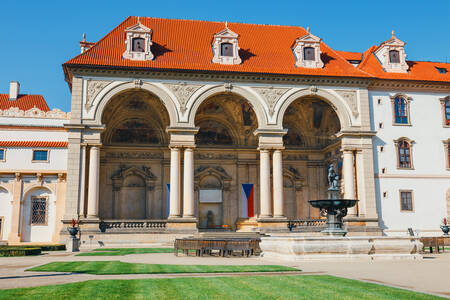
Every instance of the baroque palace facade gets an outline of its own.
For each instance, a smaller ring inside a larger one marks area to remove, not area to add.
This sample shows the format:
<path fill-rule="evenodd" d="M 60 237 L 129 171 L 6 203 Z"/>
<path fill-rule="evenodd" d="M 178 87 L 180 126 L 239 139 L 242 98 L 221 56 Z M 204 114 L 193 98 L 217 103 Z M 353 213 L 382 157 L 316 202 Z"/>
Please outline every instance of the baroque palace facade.
<path fill-rule="evenodd" d="M 316 231 L 321 213 L 309 205 L 307 200 L 326 198 L 326 170 L 332 164 L 341 177 L 341 187 L 344 198 L 359 200 L 357 207 L 349 209 L 346 223 L 350 234 L 405 235 L 407 228 L 438 235 L 441 220 L 450 214 L 450 64 L 406 60 L 405 44 L 394 35 L 388 40 L 361 53 L 333 50 L 320 39 L 301 27 L 129 17 L 97 43 L 80 42 L 82 53 L 62 65 L 72 94 L 70 114 L 49 109 L 42 97 L 19 94 L 19 84 L 12 81 L 9 94 L 1 95 L 0 108 L 0 213 L 2 220 L 2 238 L 12 243 L 24 242 L 63 241 L 66 235 L 65 227 L 74 219 L 79 219 L 85 241 L 89 236 L 102 241 L 139 242 L 202 230 L 287 231 L 287 220 L 302 220 L 298 223 L 307 233 Z"/>

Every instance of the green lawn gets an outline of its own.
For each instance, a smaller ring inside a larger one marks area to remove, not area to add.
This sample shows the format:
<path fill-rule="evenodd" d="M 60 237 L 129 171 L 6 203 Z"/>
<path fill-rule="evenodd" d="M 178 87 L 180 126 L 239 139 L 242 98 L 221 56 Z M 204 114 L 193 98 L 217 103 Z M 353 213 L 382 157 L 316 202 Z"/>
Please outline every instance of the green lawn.
<path fill-rule="evenodd" d="M 171 248 L 100 248 L 98 249 L 94 249 L 93 251 L 81 253 L 76 255 L 77 256 L 119 256 L 133 254 L 157 253 L 173 253 L 175 249 Z"/>
<path fill-rule="evenodd" d="M 231 299 L 256 299 L 260 300 L 269 299 L 356 299 L 360 300 L 377 299 L 405 299 L 409 300 L 418 299 L 443 299 L 434 296 L 368 283 L 325 275 L 305 275 L 301 276 L 269 276 L 229 277 L 197 278 L 149 279 L 129 280 L 95 280 L 69 284 L 5 290 L 0 290 L 0 299 L 120 299 L 218 299 L 222 300 Z"/>
<path fill-rule="evenodd" d="M 131 263 L 116 261 L 82 261 L 80 262 L 54 262 L 29 269 L 27 271 L 50 272 L 65 272 L 84 273 L 96 275 L 138 274 L 153 274 L 176 273 L 219 273 L 242 272 L 268 272 L 291 271 L 301 271 L 295 268 L 273 265 L 244 265 L 240 266 L 220 265 L 177 265 L 155 264 Z"/>

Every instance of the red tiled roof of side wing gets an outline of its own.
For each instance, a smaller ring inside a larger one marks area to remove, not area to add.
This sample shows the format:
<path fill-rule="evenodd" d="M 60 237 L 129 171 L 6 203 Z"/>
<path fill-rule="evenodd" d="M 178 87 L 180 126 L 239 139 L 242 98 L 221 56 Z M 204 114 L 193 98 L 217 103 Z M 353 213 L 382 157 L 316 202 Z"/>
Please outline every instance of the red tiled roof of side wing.
<path fill-rule="evenodd" d="M 27 110 L 31 109 L 35 107 L 46 112 L 51 111 L 42 95 L 19 95 L 18 99 L 13 101 L 9 100 L 9 94 L 0 94 L 0 110 L 6 110 L 12 107 L 17 107 L 22 110 Z"/>
<path fill-rule="evenodd" d="M 0 141 L 0 147 L 27 147 L 29 148 L 33 147 L 40 148 L 67 148 L 68 144 L 68 142 L 60 141 Z"/>
<path fill-rule="evenodd" d="M 296 67 L 294 56 L 291 49 L 296 39 L 305 35 L 306 31 L 302 27 L 233 23 L 228 23 L 229 29 L 240 35 L 239 44 L 241 57 L 243 61 L 240 65 L 225 65 L 212 63 L 213 56 L 211 46 L 214 35 L 225 28 L 225 23 L 216 22 L 151 18 L 140 18 L 141 23 L 152 30 L 152 51 L 156 58 L 151 61 L 134 61 L 122 58 L 125 48 L 125 29 L 138 23 L 137 17 L 129 17 L 99 41 L 88 50 L 65 63 L 65 67 L 72 65 L 84 65 L 129 68 L 142 68 L 172 70 L 188 70 L 272 74 L 295 75 L 336 76 L 349 77 L 372 77 L 369 74 L 352 66 L 343 56 L 337 53 L 321 41 L 322 59 L 325 65 L 323 68 L 314 69 Z"/>
<path fill-rule="evenodd" d="M 409 68 L 408 73 L 403 73 L 385 72 L 382 67 L 382 66 L 376 57 L 374 53 L 378 47 L 377 46 L 373 46 L 364 53 L 364 60 L 359 64 L 358 68 L 373 75 L 375 77 L 380 79 L 401 80 L 433 81 L 440 82 L 450 82 L 450 63 L 415 61 L 407 61 Z M 444 74 L 439 72 L 436 68 L 442 68 L 448 70 Z"/>

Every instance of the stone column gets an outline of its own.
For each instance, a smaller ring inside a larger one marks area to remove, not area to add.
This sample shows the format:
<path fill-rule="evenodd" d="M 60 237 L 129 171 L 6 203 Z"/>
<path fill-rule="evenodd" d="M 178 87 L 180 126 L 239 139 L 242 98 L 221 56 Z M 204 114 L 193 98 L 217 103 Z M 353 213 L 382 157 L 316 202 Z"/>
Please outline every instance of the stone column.
<path fill-rule="evenodd" d="M 355 199 L 355 179 L 353 157 L 353 150 L 343 150 L 343 163 L 344 195 L 344 199 Z M 354 217 L 357 213 L 356 206 L 348 209 L 348 215 L 353 215 Z"/>
<path fill-rule="evenodd" d="M 176 147 L 172 147 L 171 150 L 170 174 L 170 203 L 169 218 L 176 218 L 180 217 L 180 205 L 179 201 L 180 195 L 180 148 Z"/>
<path fill-rule="evenodd" d="M 273 197 L 274 217 L 284 217 L 284 209 L 283 188 L 282 155 L 281 150 L 274 150 L 273 155 Z"/>
<path fill-rule="evenodd" d="M 81 148 L 81 153 L 80 174 L 80 181 L 79 202 L 79 216 L 84 217 L 85 215 L 85 187 L 86 175 L 86 145 L 82 143 Z"/>
<path fill-rule="evenodd" d="M 184 177 L 183 188 L 184 188 L 183 193 L 184 198 L 183 209 L 183 217 L 188 218 L 194 218 L 194 153 L 193 148 L 185 148 L 184 153 L 184 174 L 183 179 Z"/>
<path fill-rule="evenodd" d="M 269 150 L 261 149 L 260 152 L 260 217 L 267 218 L 272 216 L 271 202 L 270 183 L 270 161 Z"/>
<path fill-rule="evenodd" d="M 87 218 L 98 218 L 99 196 L 99 181 L 100 155 L 99 146 L 90 146 L 90 159 L 89 172 L 88 199 Z"/>

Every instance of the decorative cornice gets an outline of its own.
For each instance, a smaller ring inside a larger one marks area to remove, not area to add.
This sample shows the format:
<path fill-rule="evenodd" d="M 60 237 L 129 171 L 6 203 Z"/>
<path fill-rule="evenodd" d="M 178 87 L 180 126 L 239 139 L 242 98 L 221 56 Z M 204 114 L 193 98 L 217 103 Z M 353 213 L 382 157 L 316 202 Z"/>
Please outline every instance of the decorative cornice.
<path fill-rule="evenodd" d="M 54 109 L 46 112 L 39 109 L 35 107 L 25 111 L 21 110 L 17 107 L 12 107 L 6 110 L 0 110 L 0 117 L 14 117 L 31 118 L 54 119 L 63 119 L 65 120 L 70 119 L 70 112 L 66 113 L 58 109 Z"/>

